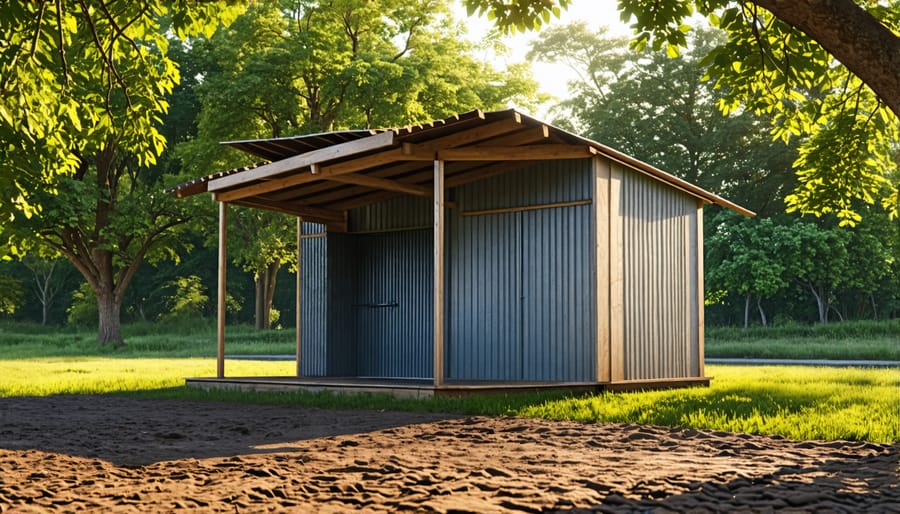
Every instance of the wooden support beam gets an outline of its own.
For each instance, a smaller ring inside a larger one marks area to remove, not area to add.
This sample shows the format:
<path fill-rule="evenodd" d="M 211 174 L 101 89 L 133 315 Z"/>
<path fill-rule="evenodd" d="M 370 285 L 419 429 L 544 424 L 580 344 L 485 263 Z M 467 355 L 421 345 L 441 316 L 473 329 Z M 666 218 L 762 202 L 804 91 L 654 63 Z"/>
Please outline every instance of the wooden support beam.
<path fill-rule="evenodd" d="M 331 177 L 327 180 L 335 182 L 358 185 L 382 190 L 408 194 L 416 196 L 425 197 L 432 196 L 433 192 L 432 187 L 411 184 L 389 179 L 373 176 L 351 173 Z"/>
<path fill-rule="evenodd" d="M 705 377 L 704 361 L 705 353 L 705 340 L 704 325 L 705 321 L 704 308 L 705 303 L 704 292 L 704 237 L 703 214 L 704 201 L 701 199 L 697 199 L 696 237 L 697 243 L 696 247 L 697 299 L 697 317 L 696 321 L 697 325 L 698 367 L 697 369 L 698 377 Z"/>
<path fill-rule="evenodd" d="M 303 223 L 303 217 L 297 216 L 297 238 L 296 242 L 297 246 L 296 253 L 296 299 L 295 306 L 296 310 L 295 321 L 295 342 L 296 364 L 296 376 L 302 377 L 301 358 L 301 349 L 302 337 L 301 333 L 302 325 L 302 272 L 303 266 L 302 255 Z"/>
<path fill-rule="evenodd" d="M 610 170 L 609 195 L 609 223 L 608 227 L 609 241 L 609 314 L 610 332 L 609 336 L 610 380 L 614 383 L 625 379 L 624 365 L 625 321 L 624 298 L 624 221 L 621 211 L 621 185 L 623 178 L 623 168 L 617 163 L 613 163 Z"/>
<path fill-rule="evenodd" d="M 352 173 L 402 160 L 402 152 L 400 148 L 394 148 L 369 156 L 330 165 L 320 166 L 319 172 L 314 175 L 310 173 L 301 173 L 262 182 L 231 190 L 218 193 L 217 197 L 225 201 L 230 201 L 263 194 L 279 190 L 325 179 L 347 173 Z"/>
<path fill-rule="evenodd" d="M 224 378 L 225 327 L 226 315 L 226 278 L 227 256 L 226 252 L 227 240 L 227 204 L 222 201 L 219 205 L 219 233 L 218 256 L 218 277 L 217 300 L 217 378 Z"/>
<path fill-rule="evenodd" d="M 600 383 L 610 383 L 610 212 L 609 206 L 610 192 L 610 161 L 600 157 L 593 157 L 593 200 L 595 288 L 596 328 L 596 381 Z"/>
<path fill-rule="evenodd" d="M 237 173 L 213 180 L 208 183 L 208 191 L 216 191 L 243 185 L 273 176 L 307 167 L 324 161 L 347 157 L 358 154 L 391 146 L 394 144 L 394 132 L 389 130 L 378 134 L 355 140 L 337 144 L 266 164 L 245 172 Z"/>
<path fill-rule="evenodd" d="M 592 157 L 596 152 L 592 147 L 584 145 L 548 144 L 530 146 L 473 146 L 440 150 L 437 155 L 439 159 L 449 161 L 494 161 L 527 160 L 571 159 Z"/>
<path fill-rule="evenodd" d="M 264 199 L 245 199 L 233 203 L 244 206 L 274 211 L 295 216 L 301 216 L 319 223 L 338 222 L 342 222 L 344 218 L 344 213 L 336 210 L 307 206 L 295 203 L 285 202 L 268 201 Z"/>
<path fill-rule="evenodd" d="M 433 357 L 434 363 L 433 379 L 435 388 L 444 384 L 444 325 L 445 321 L 444 268 L 444 235 L 445 230 L 444 201 L 444 161 L 435 160 L 433 186 L 434 207 L 433 254 L 434 261 L 433 322 Z"/>

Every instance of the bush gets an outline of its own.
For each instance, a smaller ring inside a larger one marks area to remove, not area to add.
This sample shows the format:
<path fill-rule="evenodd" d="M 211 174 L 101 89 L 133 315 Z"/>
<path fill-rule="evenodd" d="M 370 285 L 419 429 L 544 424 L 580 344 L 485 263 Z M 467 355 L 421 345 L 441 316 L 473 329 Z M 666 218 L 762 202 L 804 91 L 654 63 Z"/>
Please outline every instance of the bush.
<path fill-rule="evenodd" d="M 172 320 L 181 320 L 202 317 L 203 312 L 209 299 L 204 287 L 199 276 L 193 275 L 185 277 L 179 277 L 168 283 L 167 288 L 174 289 L 174 292 L 165 299 L 169 309 L 169 312 L 163 315 L 162 319 L 167 321 Z"/>
<path fill-rule="evenodd" d="M 83 282 L 72 294 L 72 302 L 67 311 L 67 319 L 69 324 L 86 327 L 97 324 L 99 316 L 97 299 L 93 291 L 87 282 Z"/>

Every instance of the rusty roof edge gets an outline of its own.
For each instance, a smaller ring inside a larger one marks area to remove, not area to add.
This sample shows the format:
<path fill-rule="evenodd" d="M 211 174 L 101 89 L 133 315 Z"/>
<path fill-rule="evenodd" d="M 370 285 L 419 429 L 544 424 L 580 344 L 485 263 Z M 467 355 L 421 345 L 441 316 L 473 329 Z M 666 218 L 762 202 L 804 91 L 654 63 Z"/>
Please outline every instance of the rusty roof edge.
<path fill-rule="evenodd" d="M 707 190 L 664 171 L 652 165 L 623 153 L 613 148 L 593 140 L 578 135 L 526 114 L 519 112 L 518 114 L 532 123 L 543 124 L 558 132 L 581 141 L 596 149 L 603 155 L 669 184 L 709 203 L 725 207 L 748 217 L 755 217 L 756 213 Z"/>

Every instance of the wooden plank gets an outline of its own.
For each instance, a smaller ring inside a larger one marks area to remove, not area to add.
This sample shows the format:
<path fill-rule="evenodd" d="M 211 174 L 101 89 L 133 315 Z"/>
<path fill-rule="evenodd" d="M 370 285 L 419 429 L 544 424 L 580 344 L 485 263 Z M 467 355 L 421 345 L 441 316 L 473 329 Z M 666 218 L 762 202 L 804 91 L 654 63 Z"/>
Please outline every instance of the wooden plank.
<path fill-rule="evenodd" d="M 225 325 L 226 307 L 226 279 L 227 257 L 226 253 L 227 239 L 227 205 L 224 201 L 219 204 L 219 229 L 218 266 L 217 309 L 217 378 L 224 378 Z"/>
<path fill-rule="evenodd" d="M 355 172 L 387 164 L 401 160 L 402 152 L 398 147 L 365 157 L 331 165 L 321 166 L 318 174 L 314 175 L 310 173 L 300 173 L 246 186 L 232 190 L 220 192 L 216 195 L 224 201 L 230 201 L 245 198 L 321 180 L 338 175 Z"/>
<path fill-rule="evenodd" d="M 542 204 L 530 205 L 515 207 L 465 211 L 459 212 L 459 216 L 476 216 L 509 213 L 548 209 L 555 208 L 561 208 L 573 206 L 587 205 L 592 203 L 591 199 L 580 200 Z"/>
<path fill-rule="evenodd" d="M 445 310 L 444 299 L 444 234 L 445 228 L 444 217 L 444 161 L 434 160 L 433 198 L 434 212 L 433 248 L 434 256 L 433 328 L 434 387 L 442 386 L 444 382 L 444 314 Z"/>
<path fill-rule="evenodd" d="M 609 197 L 609 282 L 610 298 L 609 302 L 610 330 L 610 380 L 614 382 L 624 380 L 624 332 L 625 328 L 624 307 L 624 229 L 623 216 L 621 210 L 621 183 L 623 179 L 623 169 L 618 165 L 613 165 L 610 170 Z"/>
<path fill-rule="evenodd" d="M 596 329 L 596 382 L 607 383 L 611 381 L 610 372 L 610 237 L 609 231 L 610 225 L 610 211 L 609 207 L 610 191 L 610 162 L 606 159 L 599 157 L 593 157 L 593 197 L 595 275 Z"/>
<path fill-rule="evenodd" d="M 234 203 L 238 205 L 275 211 L 296 216 L 306 217 L 317 220 L 316 222 L 338 222 L 343 220 L 344 216 L 342 212 L 336 210 L 307 206 L 301 204 L 285 202 L 272 202 L 256 199 L 245 199 Z"/>
<path fill-rule="evenodd" d="M 297 261 L 296 266 L 296 291 L 295 296 L 296 300 L 295 305 L 295 333 L 296 375 L 302 377 L 301 362 L 301 346 L 302 338 L 301 333 L 302 323 L 302 268 L 303 264 L 302 257 L 303 218 L 298 215 L 297 220 L 296 257 Z"/>
<path fill-rule="evenodd" d="M 698 377 L 705 377 L 704 362 L 705 353 L 704 312 L 704 241 L 703 212 L 704 201 L 698 199 L 697 204 L 697 220 L 696 224 L 697 244 L 696 250 L 697 270 L 697 289 L 698 315 L 696 321 L 698 325 Z"/>
<path fill-rule="evenodd" d="M 390 191 L 423 197 L 428 197 L 433 195 L 433 191 L 431 187 L 411 184 L 389 179 L 373 176 L 350 173 L 342 175 L 333 176 L 327 180 L 335 182 L 358 185 L 383 190 Z"/>
<path fill-rule="evenodd" d="M 447 161 L 495 161 L 569 159 L 586 158 L 593 156 L 595 152 L 592 148 L 586 145 L 546 144 L 530 146 L 474 146 L 459 148 L 442 149 L 438 153 L 438 158 Z"/>
<path fill-rule="evenodd" d="M 238 173 L 210 181 L 208 185 L 208 191 L 216 191 L 246 184 L 255 181 L 307 167 L 324 161 L 347 157 L 361 153 L 385 148 L 394 144 L 394 131 L 387 131 L 375 135 L 330 146 L 266 164 L 245 172 Z"/>

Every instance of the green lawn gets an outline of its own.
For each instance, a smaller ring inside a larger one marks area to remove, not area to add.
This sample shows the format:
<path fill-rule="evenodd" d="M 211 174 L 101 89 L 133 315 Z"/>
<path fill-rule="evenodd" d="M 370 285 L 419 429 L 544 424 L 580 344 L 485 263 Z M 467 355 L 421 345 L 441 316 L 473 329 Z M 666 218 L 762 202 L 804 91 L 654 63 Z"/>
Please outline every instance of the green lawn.
<path fill-rule="evenodd" d="M 707 374 L 714 377 L 711 387 L 639 393 L 612 393 L 575 397 L 558 394 L 529 394 L 459 399 L 406 400 L 379 396 L 340 396 L 331 394 L 206 392 L 183 387 L 184 376 L 214 376 L 215 360 L 211 358 L 153 358 L 65 357 L 61 358 L 0 359 L 0 396 L 18 396 L 60 394 L 126 394 L 143 397 L 267 403 L 334 408 L 361 408 L 448 412 L 485 415 L 512 415 L 593 422 L 624 422 L 779 435 L 794 439 L 842 439 L 900 443 L 900 371 L 893 369 L 850 369 L 791 367 L 707 366 Z M 294 362 L 228 361 L 225 366 L 229 376 L 272 375 L 291 375 Z"/>

